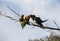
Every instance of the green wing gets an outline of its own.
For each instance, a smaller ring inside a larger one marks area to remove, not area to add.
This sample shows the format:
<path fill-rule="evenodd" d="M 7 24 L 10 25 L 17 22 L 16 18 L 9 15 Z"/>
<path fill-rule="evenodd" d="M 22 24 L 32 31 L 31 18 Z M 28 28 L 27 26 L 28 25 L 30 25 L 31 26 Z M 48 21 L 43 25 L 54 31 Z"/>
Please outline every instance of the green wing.
<path fill-rule="evenodd" d="M 22 22 L 21 23 L 22 30 L 26 25 L 26 20 L 22 20 L 24 21 Z"/>

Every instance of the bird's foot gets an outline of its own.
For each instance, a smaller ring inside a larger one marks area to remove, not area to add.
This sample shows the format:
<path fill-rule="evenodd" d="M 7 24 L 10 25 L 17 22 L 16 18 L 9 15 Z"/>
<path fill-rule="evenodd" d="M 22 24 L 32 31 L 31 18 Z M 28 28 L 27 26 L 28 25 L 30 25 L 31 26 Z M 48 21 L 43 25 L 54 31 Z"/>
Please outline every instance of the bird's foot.
<path fill-rule="evenodd" d="M 44 29 L 44 26 L 40 26 L 40 28 Z"/>

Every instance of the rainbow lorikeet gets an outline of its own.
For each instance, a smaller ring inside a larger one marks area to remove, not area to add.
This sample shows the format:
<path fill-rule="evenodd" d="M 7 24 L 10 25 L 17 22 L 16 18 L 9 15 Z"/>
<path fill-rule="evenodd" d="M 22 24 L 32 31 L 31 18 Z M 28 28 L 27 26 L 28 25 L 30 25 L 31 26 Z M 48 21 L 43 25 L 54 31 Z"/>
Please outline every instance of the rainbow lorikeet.
<path fill-rule="evenodd" d="M 39 25 L 40 25 L 41 28 L 43 28 L 43 24 L 41 24 L 47 21 L 47 20 L 42 21 L 40 17 L 36 17 L 35 15 L 30 15 L 31 18 Z"/>
<path fill-rule="evenodd" d="M 29 21 L 30 17 L 28 16 L 27 15 L 24 20 L 24 17 L 23 15 L 19 17 L 21 18 L 19 19 L 21 23 L 22 29 L 27 25 L 25 24 L 29 24 Z"/>

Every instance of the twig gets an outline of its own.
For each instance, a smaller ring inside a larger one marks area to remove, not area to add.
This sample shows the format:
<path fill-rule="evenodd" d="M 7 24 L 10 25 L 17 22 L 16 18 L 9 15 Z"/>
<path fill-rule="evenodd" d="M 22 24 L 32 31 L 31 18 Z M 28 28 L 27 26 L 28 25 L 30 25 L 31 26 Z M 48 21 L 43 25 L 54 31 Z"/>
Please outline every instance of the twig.
<path fill-rule="evenodd" d="M 59 27 L 55 21 L 53 20 L 54 23 L 57 27 L 58 29 Z"/>
<path fill-rule="evenodd" d="M 47 27 L 44 26 L 43 29 L 47 29 L 56 30 L 60 30 L 60 29 L 57 28 Z M 29 25 L 40 27 L 40 26 L 32 23 L 32 24 Z"/>
<path fill-rule="evenodd" d="M 14 20 L 18 22 L 18 20 L 6 15 L 2 14 L 1 13 L 0 11 L 0 16 L 3 16 L 8 18 L 12 20 Z"/>
<path fill-rule="evenodd" d="M 7 5 L 8 8 L 17 15 L 20 16 L 18 13 L 13 10 Z"/>

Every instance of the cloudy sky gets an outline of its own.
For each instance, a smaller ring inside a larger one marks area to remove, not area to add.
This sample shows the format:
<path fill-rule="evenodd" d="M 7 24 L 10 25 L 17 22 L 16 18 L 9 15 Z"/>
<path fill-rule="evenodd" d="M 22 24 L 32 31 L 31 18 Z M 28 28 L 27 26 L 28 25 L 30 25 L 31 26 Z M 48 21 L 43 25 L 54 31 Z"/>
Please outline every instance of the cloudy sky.
<path fill-rule="evenodd" d="M 60 19 L 60 0 L 0 0 L 0 12 L 1 10 L 2 14 L 5 14 L 14 18 L 17 19 L 20 17 L 16 15 L 6 7 L 7 5 L 14 10 L 19 14 L 21 15 L 24 14 L 25 16 L 28 15 L 33 14 L 37 16 L 41 17 L 42 20 L 49 19 L 47 22 L 43 23 L 46 27 L 46 23 L 48 26 L 55 27 L 57 26 L 53 23 L 53 21 L 54 19 L 59 26 L 60 22 L 59 24 L 60 20 L 59 17 Z M 30 39 L 40 39 L 42 37 L 49 36 L 50 34 L 48 31 L 43 29 L 39 28 L 36 27 L 32 29 L 33 26 L 31 26 L 27 25 L 22 31 L 22 29 L 19 22 L 14 21 L 4 17 L 0 16 L 0 37 L 1 39 L 0 40 L 3 41 L 28 41 Z"/>

